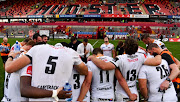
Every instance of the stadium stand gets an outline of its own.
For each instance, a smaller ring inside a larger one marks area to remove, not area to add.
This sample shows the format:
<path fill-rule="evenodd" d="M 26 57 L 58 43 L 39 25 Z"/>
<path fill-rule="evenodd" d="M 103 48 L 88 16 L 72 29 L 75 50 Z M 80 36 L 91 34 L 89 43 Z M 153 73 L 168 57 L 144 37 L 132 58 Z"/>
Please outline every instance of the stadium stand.
<path fill-rule="evenodd" d="M 143 12 L 144 10 L 146 14 L 151 15 L 179 15 L 180 7 L 178 2 L 170 2 L 167 0 L 144 0 L 144 2 L 134 2 L 133 0 L 129 0 L 126 2 L 123 0 L 109 0 L 107 3 L 102 1 L 96 0 L 78 0 L 70 2 L 66 2 L 69 0 L 43 0 L 45 1 L 37 0 L 28 0 L 24 1 L 20 0 L 15 2 L 15 0 L 4 2 L 3 1 L 0 5 L 1 11 L 0 9 L 1 15 L 2 16 L 18 16 L 37 15 L 45 15 L 64 14 L 80 14 L 84 12 L 83 14 L 144 14 Z M 7 10 L 3 11 L 2 9 L 8 7 Z M 11 3 L 14 2 L 14 4 Z"/>

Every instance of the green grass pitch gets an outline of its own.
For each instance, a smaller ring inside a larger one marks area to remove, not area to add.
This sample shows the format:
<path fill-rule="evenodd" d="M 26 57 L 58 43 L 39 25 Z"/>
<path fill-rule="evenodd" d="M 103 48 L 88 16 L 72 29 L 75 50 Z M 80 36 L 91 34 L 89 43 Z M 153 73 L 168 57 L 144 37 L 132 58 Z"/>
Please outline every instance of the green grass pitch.
<path fill-rule="evenodd" d="M 164 42 L 167 48 L 172 52 L 173 56 L 174 56 L 178 59 L 180 60 L 180 42 Z M 3 96 L 4 80 L 4 70 L 2 60 L 0 57 L 0 100 L 1 100 Z M 55 40 L 50 39 L 48 42 L 49 44 L 54 45 L 57 43 L 64 42 L 65 42 L 69 43 L 70 41 L 70 39 L 53 39 Z M 94 48 L 100 47 L 100 45 L 104 43 L 102 39 L 101 40 L 99 39 L 89 39 L 89 43 L 93 44 L 92 45 L 98 40 L 98 41 L 94 46 Z M 15 43 L 16 40 L 21 41 L 24 39 L 10 38 L 9 39 L 8 43 L 9 42 L 11 46 Z M 115 48 L 117 46 L 118 40 L 110 40 L 110 43 L 114 44 Z M 145 44 L 141 41 L 138 42 L 140 46 L 145 47 Z M 2 38 L 1 37 L 0 42 L 2 42 Z M 79 40 L 82 41 L 82 39 Z"/>

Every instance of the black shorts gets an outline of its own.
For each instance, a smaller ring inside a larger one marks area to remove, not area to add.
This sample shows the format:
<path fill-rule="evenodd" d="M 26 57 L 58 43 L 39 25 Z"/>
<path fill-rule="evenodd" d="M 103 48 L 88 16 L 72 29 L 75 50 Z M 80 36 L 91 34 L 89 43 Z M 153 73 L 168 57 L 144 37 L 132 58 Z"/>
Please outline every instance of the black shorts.
<path fill-rule="evenodd" d="M 8 58 L 8 56 L 2 56 L 0 57 L 2 58 L 4 65 L 7 60 Z"/>

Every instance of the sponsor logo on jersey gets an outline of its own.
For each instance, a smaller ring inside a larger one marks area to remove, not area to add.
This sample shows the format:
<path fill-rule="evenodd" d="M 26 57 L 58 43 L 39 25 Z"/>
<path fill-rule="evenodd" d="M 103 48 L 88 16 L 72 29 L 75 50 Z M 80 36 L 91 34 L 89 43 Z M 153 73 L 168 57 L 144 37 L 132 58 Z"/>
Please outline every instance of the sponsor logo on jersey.
<path fill-rule="evenodd" d="M 14 50 L 14 47 L 12 47 L 11 50 Z"/>
<path fill-rule="evenodd" d="M 126 59 L 130 62 L 134 62 L 138 61 L 138 58 L 134 58 L 136 59 Z"/>
<path fill-rule="evenodd" d="M 37 88 L 49 90 L 55 90 L 59 88 L 59 86 L 49 85 L 38 85 Z"/>
<path fill-rule="evenodd" d="M 100 88 L 97 88 L 97 90 L 108 90 L 112 89 L 112 86 L 108 87 Z"/>
<path fill-rule="evenodd" d="M 30 75 L 32 75 L 32 66 L 28 66 L 27 71 L 26 73 Z"/>

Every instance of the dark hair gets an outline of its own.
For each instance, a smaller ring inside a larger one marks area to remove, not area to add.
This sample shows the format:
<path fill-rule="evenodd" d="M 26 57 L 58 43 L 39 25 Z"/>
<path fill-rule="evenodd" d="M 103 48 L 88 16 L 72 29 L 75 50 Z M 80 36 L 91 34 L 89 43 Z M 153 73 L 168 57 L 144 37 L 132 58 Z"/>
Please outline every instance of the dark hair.
<path fill-rule="evenodd" d="M 152 43 L 148 44 L 148 45 L 146 49 L 148 50 L 152 50 L 153 47 L 158 48 L 159 46 L 155 43 Z"/>
<path fill-rule="evenodd" d="M 108 38 L 108 40 L 110 39 L 106 36 L 103 38 Z"/>
<path fill-rule="evenodd" d="M 71 42 L 75 41 L 77 39 L 75 37 L 71 37 Z"/>
<path fill-rule="evenodd" d="M 47 44 L 44 42 L 36 42 L 35 46 L 36 45 L 38 45 Z"/>
<path fill-rule="evenodd" d="M 36 39 L 36 41 L 39 35 L 40 37 L 39 33 L 35 33 L 33 36 L 33 40 Z"/>
<path fill-rule="evenodd" d="M 30 38 L 26 38 L 22 41 L 26 43 L 29 41 L 33 39 Z"/>
<path fill-rule="evenodd" d="M 42 35 L 41 38 L 47 37 L 47 35 Z"/>
<path fill-rule="evenodd" d="M 119 48 L 120 47 L 123 45 L 123 41 L 119 41 L 118 44 Z"/>
<path fill-rule="evenodd" d="M 34 46 L 36 43 L 32 40 L 29 41 L 25 44 L 28 45 Z"/>
<path fill-rule="evenodd" d="M 95 48 L 92 53 L 96 55 L 99 53 L 99 54 L 103 54 L 103 51 L 99 48 Z"/>
<path fill-rule="evenodd" d="M 83 41 L 87 43 L 88 41 L 87 37 L 86 39 L 85 37 Z"/>
<path fill-rule="evenodd" d="M 131 55 L 136 53 L 138 49 L 138 44 L 136 40 L 131 38 L 130 38 L 126 40 L 125 39 L 124 49 L 126 54 Z"/>
<path fill-rule="evenodd" d="M 144 34 L 141 36 L 141 40 L 146 39 L 150 37 L 149 34 Z"/>
<path fill-rule="evenodd" d="M 65 42 L 61 42 L 62 45 L 66 47 L 69 47 L 69 44 Z"/>

